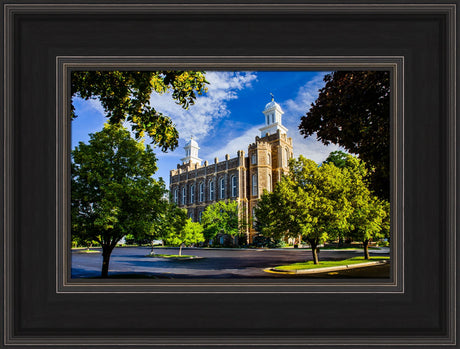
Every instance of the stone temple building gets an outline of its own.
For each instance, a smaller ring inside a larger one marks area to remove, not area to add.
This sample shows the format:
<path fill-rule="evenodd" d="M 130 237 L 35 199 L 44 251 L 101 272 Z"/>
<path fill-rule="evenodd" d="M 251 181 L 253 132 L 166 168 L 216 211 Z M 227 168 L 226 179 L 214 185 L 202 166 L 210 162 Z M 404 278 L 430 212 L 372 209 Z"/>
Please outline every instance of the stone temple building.
<path fill-rule="evenodd" d="M 199 145 L 192 137 L 185 147 L 185 157 L 181 159 L 182 163 L 177 165 L 177 169 L 170 170 L 170 190 L 172 199 L 179 207 L 186 208 L 190 217 L 194 221 L 201 221 L 202 212 L 211 204 L 221 200 L 234 200 L 238 202 L 241 214 L 245 222 L 249 222 L 246 229 L 247 240 L 250 244 L 257 233 L 254 229 L 254 208 L 262 194 L 264 189 L 271 191 L 283 174 L 288 171 L 288 159 L 293 157 L 292 139 L 287 136 L 287 129 L 282 123 L 283 111 L 273 99 L 267 104 L 262 112 L 265 118 L 265 126 L 260 128 L 261 136 L 255 136 L 255 142 L 247 146 L 247 152 L 239 150 L 236 157 L 232 158 L 227 154 L 224 161 L 220 161 L 216 157 L 212 164 L 205 160 L 202 165 L 202 159 L 198 158 Z"/>

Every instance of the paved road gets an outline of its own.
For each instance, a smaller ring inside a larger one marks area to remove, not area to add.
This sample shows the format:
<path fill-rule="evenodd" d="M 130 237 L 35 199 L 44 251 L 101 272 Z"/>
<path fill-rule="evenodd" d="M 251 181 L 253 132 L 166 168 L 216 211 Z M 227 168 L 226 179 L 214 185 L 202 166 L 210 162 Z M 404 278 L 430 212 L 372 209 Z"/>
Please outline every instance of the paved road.
<path fill-rule="evenodd" d="M 159 258 L 144 257 L 150 253 L 150 247 L 123 247 L 114 249 L 110 260 L 109 275 L 116 276 L 127 274 L 133 274 L 166 278 L 253 278 L 293 277 L 291 276 L 279 275 L 263 272 L 264 268 L 308 260 L 311 260 L 311 250 L 301 249 L 281 249 L 277 250 L 249 249 L 216 249 L 184 248 L 181 253 L 202 257 L 201 259 L 187 260 L 171 260 Z M 72 278 L 93 277 L 100 276 L 102 257 L 100 253 L 82 253 L 75 249 L 72 253 Z M 320 259 L 338 260 L 362 255 L 362 251 L 341 251 L 321 250 Z M 178 254 L 178 249 L 166 248 L 155 248 L 155 253 Z M 372 249 L 371 254 L 377 254 L 388 255 L 388 249 L 378 251 Z M 370 277 L 365 275 L 344 275 L 344 277 Z M 333 274 L 327 277 L 334 277 L 343 276 L 342 274 Z M 389 274 L 385 271 L 378 274 L 385 276 Z M 297 277 L 307 277 L 305 276 L 293 276 Z"/>

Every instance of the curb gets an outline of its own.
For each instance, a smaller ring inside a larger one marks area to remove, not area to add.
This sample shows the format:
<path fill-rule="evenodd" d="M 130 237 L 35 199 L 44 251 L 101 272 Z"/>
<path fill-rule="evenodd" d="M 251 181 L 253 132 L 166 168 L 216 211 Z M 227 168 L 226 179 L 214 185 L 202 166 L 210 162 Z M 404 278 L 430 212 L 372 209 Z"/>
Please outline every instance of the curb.
<path fill-rule="evenodd" d="M 360 268 L 389 263 L 388 259 L 382 261 L 378 261 L 362 263 L 352 264 L 340 266 L 311 269 L 287 270 L 289 271 L 278 270 L 275 268 L 270 268 L 264 269 L 265 272 L 269 272 L 283 274 L 314 274 L 330 272 L 337 271 L 352 269 Z"/>

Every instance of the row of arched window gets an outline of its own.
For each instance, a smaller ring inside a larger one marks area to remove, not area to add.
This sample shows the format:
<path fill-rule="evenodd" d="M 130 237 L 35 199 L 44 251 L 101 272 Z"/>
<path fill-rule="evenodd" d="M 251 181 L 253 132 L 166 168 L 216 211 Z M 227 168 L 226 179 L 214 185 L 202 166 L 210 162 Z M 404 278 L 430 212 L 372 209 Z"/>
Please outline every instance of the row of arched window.
<path fill-rule="evenodd" d="M 195 203 L 195 184 L 190 185 L 190 186 L 190 193 L 188 203 L 187 200 L 187 193 L 186 186 L 182 187 L 181 196 L 181 205 L 191 204 Z M 226 195 L 225 178 L 221 177 L 218 182 L 218 199 L 225 199 Z M 235 197 L 238 196 L 238 179 L 236 175 L 232 175 L 230 183 L 231 187 L 231 197 Z M 198 202 L 205 202 L 205 182 L 203 181 L 198 184 Z M 210 179 L 208 183 L 209 187 L 209 195 L 208 197 L 209 201 L 215 201 L 215 181 Z M 174 202 L 179 205 L 179 190 L 177 187 L 174 191 Z"/>
<path fill-rule="evenodd" d="M 181 196 L 181 205 L 191 204 L 195 203 L 195 184 L 190 185 L 190 195 L 187 203 L 187 192 L 186 187 L 182 187 Z M 238 196 L 238 183 L 237 176 L 231 176 L 231 197 L 235 197 Z M 225 190 L 225 180 L 223 177 L 219 179 L 219 190 L 217 199 L 226 199 Z M 198 186 L 198 202 L 205 202 L 205 182 L 200 182 Z M 258 193 L 258 178 L 257 174 L 252 174 L 252 195 L 257 197 Z M 215 195 L 215 181 L 210 179 L 209 184 L 209 193 L 208 200 L 212 201 L 216 200 Z M 179 189 L 176 188 L 174 191 L 174 202 L 179 205 Z M 272 189 L 272 178 L 271 174 L 268 174 L 267 188 L 270 192 Z"/>
<path fill-rule="evenodd" d="M 292 154 L 288 148 L 285 148 L 284 153 L 284 161 L 283 166 L 286 167 L 288 166 L 288 161 L 292 156 Z M 257 155 L 254 151 L 251 156 L 251 164 L 253 165 L 257 164 Z M 270 165 L 272 165 L 271 153 L 267 153 L 267 163 Z"/>

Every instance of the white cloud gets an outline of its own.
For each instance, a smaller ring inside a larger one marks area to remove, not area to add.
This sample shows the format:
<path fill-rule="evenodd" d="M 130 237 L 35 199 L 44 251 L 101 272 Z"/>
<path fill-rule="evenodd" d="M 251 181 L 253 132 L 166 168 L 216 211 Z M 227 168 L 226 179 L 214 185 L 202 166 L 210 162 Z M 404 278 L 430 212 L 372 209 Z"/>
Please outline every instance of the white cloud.
<path fill-rule="evenodd" d="M 316 139 L 316 135 L 305 138 L 300 133 L 298 127 L 300 123 L 300 117 L 306 114 L 312 104 L 318 96 L 318 90 L 324 86 L 323 78 L 326 73 L 319 73 L 299 88 L 295 98 L 284 101 L 276 101 L 281 105 L 284 112 L 283 119 L 283 123 L 288 129 L 288 136 L 292 138 L 293 142 L 294 156 L 297 157 L 301 154 L 308 158 L 320 163 L 326 159 L 330 152 L 343 149 L 333 144 L 326 146 Z M 202 158 L 212 163 L 217 156 L 221 162 L 224 158 L 225 154 L 229 154 L 231 158 L 236 157 L 238 150 L 244 150 L 246 154 L 248 145 L 254 142 L 256 136 L 260 136 L 259 128 L 264 125 L 258 125 L 252 127 L 239 136 L 231 140 L 223 147 L 217 150 L 213 149 L 208 153 L 203 148 L 201 152 Z"/>
<path fill-rule="evenodd" d="M 84 115 L 85 113 L 94 112 L 94 111 L 101 115 L 105 117 L 106 114 L 102 105 L 99 99 L 90 99 L 86 100 L 79 97 L 72 97 L 72 102 L 76 109 L 77 116 L 78 115 Z"/>
<path fill-rule="evenodd" d="M 318 92 L 320 88 L 324 87 L 325 83 L 324 83 L 323 79 L 326 73 L 318 73 L 302 87 L 300 87 L 295 98 L 287 100 L 282 103 L 282 106 L 286 114 L 300 115 L 304 115 L 310 108 L 311 104 L 315 101 L 318 96 Z"/>
<path fill-rule="evenodd" d="M 319 93 L 319 89 L 325 86 L 323 79 L 326 73 L 319 73 L 299 89 L 295 98 L 280 102 L 284 112 L 283 119 L 283 124 L 289 129 L 288 136 L 292 138 L 293 142 L 294 156 L 297 157 L 301 154 L 308 158 L 320 163 L 326 159 L 330 152 L 343 149 L 333 144 L 327 146 L 317 140 L 315 134 L 306 138 L 300 134 L 298 127 L 300 123 L 300 117 L 306 114 L 310 108 L 312 103 L 317 99 Z"/>
<path fill-rule="evenodd" d="M 231 159 L 237 156 L 237 150 L 243 150 L 247 156 L 248 147 L 250 144 L 255 142 L 255 137 L 260 135 L 259 127 L 260 129 L 264 125 L 257 125 L 247 130 L 244 134 L 229 141 L 225 146 L 210 153 L 206 154 L 206 159 L 211 163 L 213 162 L 215 157 L 218 157 L 220 161 L 224 160 L 226 154 L 229 154 Z"/>
<path fill-rule="evenodd" d="M 316 139 L 316 135 L 313 135 L 305 139 L 299 132 L 291 132 L 290 135 L 293 140 L 294 156 L 297 157 L 301 154 L 305 157 L 309 159 L 314 160 L 318 164 L 324 161 L 328 156 L 330 152 L 338 150 L 345 150 L 336 145 L 332 144 L 327 146 L 322 143 Z"/>
<path fill-rule="evenodd" d="M 326 147 L 324 144 L 317 140 L 315 135 L 305 138 L 298 132 L 297 127 L 288 128 L 288 137 L 292 137 L 293 143 L 294 156 L 297 157 L 301 154 L 306 157 L 313 160 L 319 164 L 326 159 L 330 152 L 344 149 L 332 144 Z M 237 157 L 237 150 L 243 150 L 247 157 L 247 150 L 249 145 L 255 142 L 255 137 L 260 135 L 259 129 L 264 125 L 259 125 L 248 129 L 245 133 L 238 137 L 233 139 L 220 149 L 214 150 L 210 153 L 201 152 L 200 156 L 203 160 L 207 160 L 211 163 L 213 163 L 215 157 L 218 157 L 219 161 L 224 161 L 226 153 L 229 154 L 231 158 Z"/>
<path fill-rule="evenodd" d="M 254 72 L 206 72 L 206 78 L 209 82 L 208 91 L 204 96 L 199 96 L 193 106 L 190 106 L 189 110 L 185 110 L 174 102 L 169 92 L 162 95 L 153 92 L 150 100 L 151 105 L 155 106 L 156 110 L 170 116 L 175 124 L 181 139 L 187 139 L 193 135 L 196 140 L 202 139 L 212 131 L 216 121 L 230 114 L 230 112 L 227 108 L 227 102 L 238 98 L 238 91 L 251 86 L 252 82 L 258 78 Z"/>
<path fill-rule="evenodd" d="M 88 107 L 96 111 L 102 115 L 103 116 L 107 115 L 106 114 L 102 105 L 99 99 L 89 99 L 88 102 Z"/>

